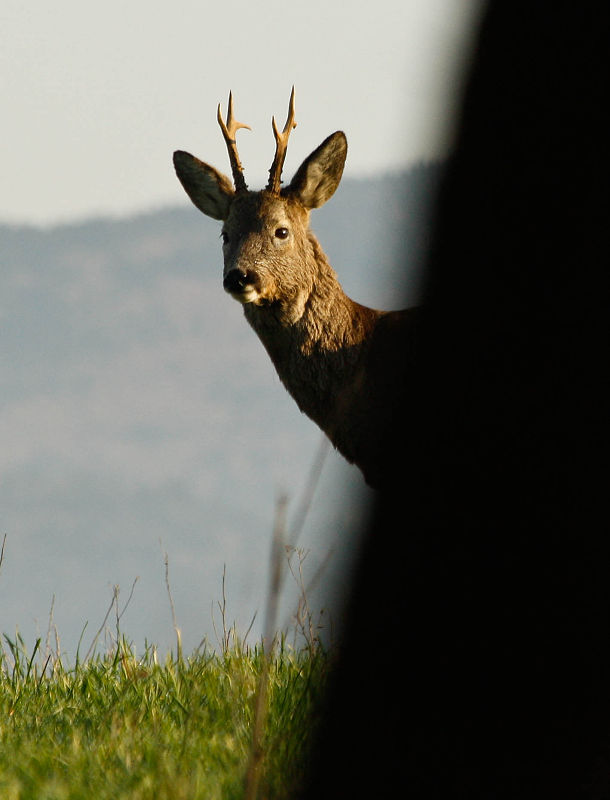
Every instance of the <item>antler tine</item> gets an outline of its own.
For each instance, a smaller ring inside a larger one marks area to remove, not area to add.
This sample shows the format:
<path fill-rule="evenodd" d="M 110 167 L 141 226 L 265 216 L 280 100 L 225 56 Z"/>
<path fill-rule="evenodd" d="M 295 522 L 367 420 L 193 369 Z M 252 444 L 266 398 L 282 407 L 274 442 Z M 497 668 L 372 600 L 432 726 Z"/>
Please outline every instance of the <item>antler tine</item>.
<path fill-rule="evenodd" d="M 234 119 L 233 110 L 233 101 L 232 94 L 230 91 L 229 95 L 226 125 L 222 118 L 220 102 L 218 106 L 217 119 L 227 146 L 233 177 L 235 188 L 237 192 L 246 191 L 247 187 L 237 149 L 235 137 L 237 131 L 241 128 L 252 129 L 247 125 L 239 122 Z"/>
<path fill-rule="evenodd" d="M 279 195 L 281 187 L 281 175 L 286 154 L 289 137 L 292 129 L 296 127 L 294 99 L 295 91 L 293 85 L 290 98 L 288 114 L 286 122 L 282 132 L 279 132 L 275 121 L 275 117 L 272 118 L 272 126 L 276 143 L 276 150 L 273 162 L 269 172 L 270 178 L 267 186 L 267 190 L 274 194 Z"/>

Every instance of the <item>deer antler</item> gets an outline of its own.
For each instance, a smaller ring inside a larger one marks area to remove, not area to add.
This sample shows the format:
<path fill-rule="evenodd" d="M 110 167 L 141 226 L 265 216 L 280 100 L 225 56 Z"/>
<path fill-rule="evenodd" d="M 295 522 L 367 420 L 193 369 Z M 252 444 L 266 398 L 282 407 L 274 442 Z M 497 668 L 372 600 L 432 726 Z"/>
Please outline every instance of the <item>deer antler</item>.
<path fill-rule="evenodd" d="M 227 117 L 226 125 L 222 118 L 220 102 L 218 106 L 217 119 L 227 146 L 233 177 L 236 192 L 247 191 L 247 187 L 244 176 L 242 167 L 237 150 L 235 136 L 237 131 L 241 128 L 245 128 L 250 130 L 250 126 L 236 121 L 233 116 L 233 103 L 232 94 L 230 91 L 229 95 Z"/>
<path fill-rule="evenodd" d="M 276 143 L 276 150 L 273 162 L 269 172 L 270 177 L 267 186 L 267 190 L 276 195 L 279 195 L 281 186 L 281 175 L 287 149 L 288 140 L 291 130 L 296 127 L 294 101 L 294 86 L 292 88 L 289 105 L 289 109 L 287 119 L 284 127 L 282 133 L 279 132 L 275 121 L 275 117 L 272 118 L 272 125 Z"/>

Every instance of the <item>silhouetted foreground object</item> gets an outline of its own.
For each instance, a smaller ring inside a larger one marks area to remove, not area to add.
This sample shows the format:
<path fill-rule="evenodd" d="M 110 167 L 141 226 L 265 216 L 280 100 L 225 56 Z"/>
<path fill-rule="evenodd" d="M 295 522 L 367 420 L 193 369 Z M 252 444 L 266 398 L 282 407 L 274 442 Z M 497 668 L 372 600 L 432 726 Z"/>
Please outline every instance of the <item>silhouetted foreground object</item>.
<path fill-rule="evenodd" d="M 608 44 L 598 4 L 492 3 L 484 20 L 465 97 L 456 150 L 441 192 L 429 265 L 425 326 L 421 334 L 417 381 L 409 374 L 400 415 L 391 420 L 387 453 L 397 456 L 375 510 L 354 588 L 344 645 L 312 771 L 308 798 L 400 797 L 411 798 L 610 798 L 610 559 L 608 513 L 608 473 L 607 226 L 607 96 L 605 55 Z"/>

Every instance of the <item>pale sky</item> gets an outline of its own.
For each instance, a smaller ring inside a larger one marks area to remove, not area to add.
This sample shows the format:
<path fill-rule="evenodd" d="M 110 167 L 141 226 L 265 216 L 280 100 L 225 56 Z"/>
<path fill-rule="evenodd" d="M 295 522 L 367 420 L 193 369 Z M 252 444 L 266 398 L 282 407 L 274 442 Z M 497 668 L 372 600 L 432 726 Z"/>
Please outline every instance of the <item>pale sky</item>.
<path fill-rule="evenodd" d="M 85 0 L 3 0 L 0 9 L 0 85 L 2 156 L 0 163 L 0 222 L 50 224 L 101 215 L 120 215 L 188 202 L 172 171 L 171 156 L 174 149 L 186 149 L 230 175 L 226 151 L 215 118 L 219 100 L 225 111 L 228 91 L 233 89 L 236 117 L 253 128 L 239 133 L 239 150 L 251 188 L 263 185 L 273 156 L 272 115 L 283 125 L 291 86 L 295 84 L 297 128 L 292 135 L 285 169 L 288 179 L 304 157 L 335 129 L 345 130 L 350 145 L 345 175 L 358 176 L 389 171 L 420 160 L 443 158 L 450 147 L 452 118 L 464 74 L 463 62 L 483 3 L 479 0 L 354 0 L 347 2 L 308 0 L 303 2 L 239 0 L 210 2 L 190 0 L 108 0 L 92 3 Z"/>

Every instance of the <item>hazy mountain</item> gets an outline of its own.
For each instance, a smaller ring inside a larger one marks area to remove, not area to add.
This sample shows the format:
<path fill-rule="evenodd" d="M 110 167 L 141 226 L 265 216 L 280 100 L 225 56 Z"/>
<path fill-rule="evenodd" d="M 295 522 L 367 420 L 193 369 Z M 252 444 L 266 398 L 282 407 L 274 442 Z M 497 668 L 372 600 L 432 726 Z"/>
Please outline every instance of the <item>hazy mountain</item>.
<path fill-rule="evenodd" d="M 171 585 L 187 651 L 205 636 L 213 640 L 211 605 L 220 598 L 223 567 L 226 563 L 228 617 L 244 631 L 255 611 L 260 610 L 254 634 L 260 634 L 267 576 L 268 552 L 276 498 L 280 490 L 290 493 L 292 512 L 322 438 L 317 428 L 301 414 L 281 385 L 264 350 L 245 321 L 240 307 L 221 290 L 220 226 L 192 209 L 185 198 L 183 206 L 123 220 L 97 220 L 49 229 L 0 226 L 0 535 L 7 535 L 0 581 L 0 632 L 13 634 L 17 626 L 31 644 L 37 629 L 44 638 L 53 596 L 55 621 L 65 648 L 73 655 L 83 625 L 89 620 L 82 646 L 86 649 L 104 617 L 116 583 L 125 602 L 135 576 L 141 576 L 121 626 L 140 646 L 146 637 L 164 649 L 174 642 L 164 578 L 163 552 L 168 552 Z M 421 165 L 398 177 L 344 181 L 333 201 L 312 216 L 314 228 L 350 296 L 368 305 L 391 309 L 403 305 L 403 286 L 409 303 L 416 303 L 419 272 L 429 233 L 429 207 L 441 172 L 438 165 Z M 367 496 L 359 472 L 333 453 L 328 457 L 301 544 L 310 550 L 305 564 L 311 574 L 333 547 L 335 570 L 350 559 Z M 332 603 L 329 588 L 319 602 Z"/>

